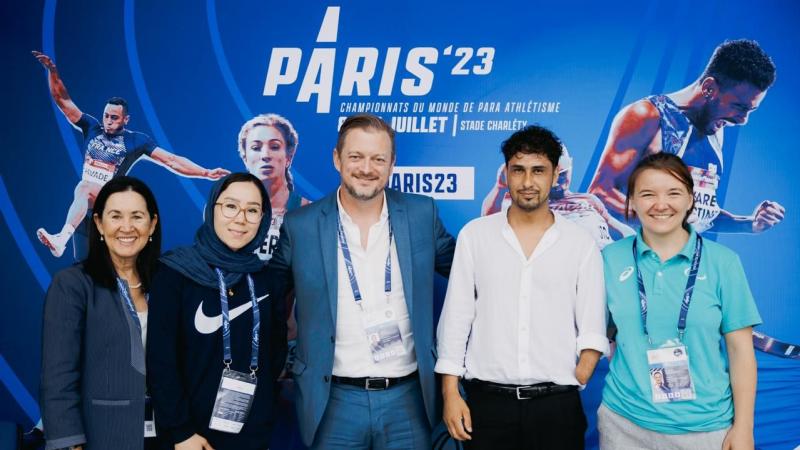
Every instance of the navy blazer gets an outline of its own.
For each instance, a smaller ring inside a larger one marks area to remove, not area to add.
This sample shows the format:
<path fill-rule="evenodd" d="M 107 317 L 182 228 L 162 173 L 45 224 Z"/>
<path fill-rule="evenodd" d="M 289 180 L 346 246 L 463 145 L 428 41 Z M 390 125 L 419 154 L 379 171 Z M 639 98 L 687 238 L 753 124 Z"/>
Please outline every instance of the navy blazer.
<path fill-rule="evenodd" d="M 112 290 L 96 285 L 80 266 L 72 266 L 56 274 L 48 290 L 44 306 L 40 400 L 47 450 L 83 444 L 84 449 L 122 449 L 139 450 L 143 448 L 143 439 L 145 383 L 145 364 L 144 351 L 139 331 L 117 289 Z"/>
<path fill-rule="evenodd" d="M 311 445 L 328 402 L 334 355 L 338 293 L 338 280 L 337 200 L 335 192 L 319 201 L 290 212 L 284 217 L 278 246 L 267 269 L 277 279 L 282 279 L 295 289 L 296 304 L 295 311 L 298 330 L 296 356 L 292 369 L 297 388 L 295 404 L 298 413 L 301 435 L 305 445 Z M 386 196 L 402 277 L 407 307 L 412 327 L 421 386 L 427 415 L 432 426 L 440 421 L 434 372 L 435 359 L 434 350 L 433 297 L 434 271 L 448 277 L 456 242 L 441 224 L 433 198 L 413 194 L 406 194 L 386 189 Z"/>

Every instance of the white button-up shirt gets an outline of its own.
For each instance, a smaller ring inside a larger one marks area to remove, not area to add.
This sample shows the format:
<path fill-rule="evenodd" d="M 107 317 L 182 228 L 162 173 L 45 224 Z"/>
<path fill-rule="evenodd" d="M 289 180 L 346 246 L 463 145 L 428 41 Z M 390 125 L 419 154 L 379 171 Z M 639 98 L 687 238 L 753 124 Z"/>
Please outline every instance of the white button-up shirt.
<path fill-rule="evenodd" d="M 384 285 L 386 258 L 389 251 L 389 217 L 386 198 L 384 193 L 383 206 L 379 221 L 370 227 L 366 249 L 362 248 L 360 230 L 343 208 L 337 193 L 339 217 L 346 238 L 362 300 L 363 312 L 356 302 L 347 271 L 341 246 L 338 246 L 338 297 L 336 325 L 336 339 L 334 352 L 333 375 L 345 377 L 399 377 L 409 374 L 417 369 L 412 328 L 405 299 L 401 272 L 394 238 L 391 244 L 391 294 L 387 302 Z M 391 307 L 395 313 L 405 350 L 405 355 L 392 357 L 377 363 L 373 359 L 364 325 L 366 312 Z"/>
<path fill-rule="evenodd" d="M 504 384 L 525 385 L 548 382 L 564 385 L 579 385 L 574 373 L 580 350 L 594 349 L 607 354 L 605 290 L 601 255 L 591 236 L 583 229 L 556 214 L 554 223 L 544 234 L 530 257 L 526 258 L 518 239 L 508 222 L 505 211 L 468 222 L 459 235 L 445 301 L 438 327 L 438 359 L 435 372 Z"/>

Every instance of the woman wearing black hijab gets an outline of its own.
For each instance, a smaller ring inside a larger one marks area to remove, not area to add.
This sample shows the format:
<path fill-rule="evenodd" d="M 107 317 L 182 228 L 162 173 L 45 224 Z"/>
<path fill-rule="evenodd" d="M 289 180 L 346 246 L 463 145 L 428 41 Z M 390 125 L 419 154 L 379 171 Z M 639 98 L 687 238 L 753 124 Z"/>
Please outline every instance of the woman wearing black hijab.
<path fill-rule="evenodd" d="M 176 248 L 162 257 L 163 266 L 154 277 L 150 297 L 150 332 L 147 344 L 148 383 L 153 401 L 158 432 L 172 443 L 176 449 L 268 449 L 273 420 L 274 386 L 286 356 L 285 304 L 273 295 L 261 261 L 253 251 L 264 241 L 271 219 L 269 198 L 260 181 L 250 174 L 234 173 L 214 183 L 204 214 L 204 222 L 197 231 L 193 246 Z"/>

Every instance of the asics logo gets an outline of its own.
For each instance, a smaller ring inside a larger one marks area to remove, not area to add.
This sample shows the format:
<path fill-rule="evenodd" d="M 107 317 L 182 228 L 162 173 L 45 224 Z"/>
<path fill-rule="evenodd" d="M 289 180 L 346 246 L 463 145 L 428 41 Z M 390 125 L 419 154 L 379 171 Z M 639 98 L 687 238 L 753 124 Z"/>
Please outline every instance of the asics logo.
<path fill-rule="evenodd" d="M 620 282 L 624 282 L 626 280 L 633 274 L 634 270 L 633 266 L 628 266 L 621 272 L 619 276 L 619 280 Z"/>
<path fill-rule="evenodd" d="M 200 334 L 212 334 L 222 327 L 222 315 L 220 314 L 212 317 L 206 316 L 203 312 L 203 301 L 198 306 L 194 320 L 195 327 Z M 252 302 L 248 302 L 230 310 L 229 311 L 229 316 L 231 322 L 252 307 Z M 269 296 L 269 294 L 257 298 L 257 303 Z"/>

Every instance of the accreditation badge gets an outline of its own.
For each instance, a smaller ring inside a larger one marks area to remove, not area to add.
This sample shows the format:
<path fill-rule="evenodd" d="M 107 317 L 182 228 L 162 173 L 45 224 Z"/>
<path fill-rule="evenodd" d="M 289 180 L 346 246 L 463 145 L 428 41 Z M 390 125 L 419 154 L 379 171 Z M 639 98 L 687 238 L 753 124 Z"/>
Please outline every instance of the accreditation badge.
<path fill-rule="evenodd" d="M 670 342 L 660 348 L 648 350 L 647 354 L 649 369 L 649 376 L 652 392 L 653 403 L 688 401 L 696 399 L 695 388 L 691 376 L 689 365 L 689 359 L 686 346 Z"/>
<path fill-rule="evenodd" d="M 156 431 L 154 417 L 154 412 L 150 396 L 145 396 L 145 405 L 144 428 L 144 438 L 156 437 Z"/>
<path fill-rule="evenodd" d="M 396 311 L 387 303 L 372 311 L 365 312 L 364 317 L 364 325 L 367 339 L 374 362 L 378 363 L 397 356 L 401 356 L 406 354 L 405 348 L 397 319 L 398 315 Z"/>
<path fill-rule="evenodd" d="M 247 419 L 252 404 L 257 382 L 255 375 L 240 372 L 224 368 L 208 428 L 229 433 L 239 433 Z"/>

